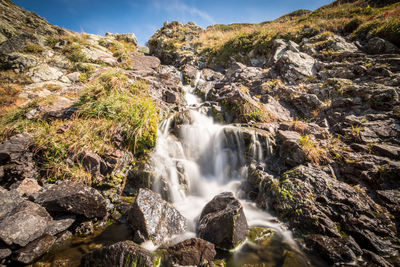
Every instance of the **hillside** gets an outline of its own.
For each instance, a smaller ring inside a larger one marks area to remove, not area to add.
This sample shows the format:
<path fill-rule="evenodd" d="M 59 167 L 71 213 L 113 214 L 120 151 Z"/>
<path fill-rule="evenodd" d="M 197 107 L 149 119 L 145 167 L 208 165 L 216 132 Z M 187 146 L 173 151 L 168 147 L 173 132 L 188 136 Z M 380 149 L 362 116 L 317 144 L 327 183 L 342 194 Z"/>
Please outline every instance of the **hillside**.
<path fill-rule="evenodd" d="M 11 266 L 224 266 L 400 266 L 400 236 L 400 5 L 399 1 L 353 0 L 337 1 L 313 11 L 299 10 L 259 24 L 239 23 L 228 25 L 217 24 L 204 29 L 194 23 L 167 22 L 147 41 L 151 54 L 143 54 L 133 33 L 108 33 L 104 36 L 72 32 L 52 25 L 34 13 L 21 9 L 9 0 L 0 1 L 0 265 Z"/>

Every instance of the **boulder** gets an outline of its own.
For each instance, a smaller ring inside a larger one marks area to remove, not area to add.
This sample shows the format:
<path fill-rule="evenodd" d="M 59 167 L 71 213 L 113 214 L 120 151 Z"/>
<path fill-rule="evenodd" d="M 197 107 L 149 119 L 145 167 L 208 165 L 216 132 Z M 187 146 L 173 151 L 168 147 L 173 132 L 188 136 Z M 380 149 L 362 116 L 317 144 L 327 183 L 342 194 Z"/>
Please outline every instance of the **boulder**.
<path fill-rule="evenodd" d="M 172 246 L 167 249 L 169 262 L 171 265 L 190 266 L 203 266 L 211 263 L 215 256 L 216 256 L 216 252 L 213 244 L 204 240 L 197 238 L 193 238 L 184 241 Z"/>
<path fill-rule="evenodd" d="M 95 189 L 80 183 L 69 181 L 62 181 L 53 185 L 49 185 L 43 188 L 43 189 L 36 198 L 35 202 L 45 207 L 50 212 L 70 213 L 83 216 L 90 219 L 93 218 L 101 218 L 107 215 L 107 203 L 103 196 Z"/>
<path fill-rule="evenodd" d="M 135 234 L 134 241 L 138 243 L 147 240 L 151 240 L 154 244 L 159 245 L 163 243 L 173 236 L 185 232 L 187 225 L 186 219 L 169 203 L 163 200 L 160 195 L 148 189 L 141 188 L 139 191 L 133 204 L 127 215 L 127 219 Z"/>
<path fill-rule="evenodd" d="M 151 252 L 147 251 L 131 241 L 123 241 L 104 248 L 100 249 L 88 254 L 84 255 L 81 262 L 81 267 L 96 267 L 111 266 L 116 267 L 133 266 L 154 267 L 154 258 Z"/>
<path fill-rule="evenodd" d="M 288 81 L 289 83 L 293 83 L 306 77 L 312 76 L 317 73 L 316 65 L 316 61 L 313 57 L 298 50 L 298 45 L 293 42 L 287 43 L 286 41 L 279 39 L 275 40 L 273 45 L 272 54 L 268 62 L 268 66 L 274 67 L 275 71 Z"/>
<path fill-rule="evenodd" d="M 23 51 L 29 43 L 33 43 L 38 44 L 39 40 L 36 36 L 28 33 L 24 33 L 19 35 L 13 36 L 0 44 L 0 55 L 10 54 L 10 53 Z"/>
<path fill-rule="evenodd" d="M 368 42 L 365 48 L 366 50 L 369 54 L 374 54 L 397 53 L 400 51 L 399 50 L 394 44 L 390 43 L 390 42 L 378 37 L 372 37 Z"/>
<path fill-rule="evenodd" d="M 33 154 L 30 150 L 30 146 L 32 145 L 33 141 L 33 136 L 27 133 L 22 133 L 12 137 L 8 140 L 0 144 L 0 166 L 3 167 L 3 171 L 0 174 L 0 185 L 7 187 L 19 180 L 23 180 L 27 178 L 35 179 L 38 175 L 36 166 L 33 160 Z"/>
<path fill-rule="evenodd" d="M 51 217 L 44 208 L 35 203 L 29 201 L 25 201 L 21 203 L 11 212 L 8 215 L 4 216 L 0 223 L 0 239 L 5 243 L 10 246 L 14 245 L 25 246 L 32 241 L 36 239 L 44 234 L 47 227 L 51 222 L 52 218 Z"/>
<path fill-rule="evenodd" d="M 279 149 L 279 155 L 284 162 L 285 165 L 292 167 L 299 165 L 306 161 L 306 153 L 302 150 L 300 142 L 300 137 L 299 133 L 292 131 L 280 131 L 278 132 L 278 136 L 282 143 Z"/>
<path fill-rule="evenodd" d="M 157 57 L 141 55 L 130 55 L 130 59 L 131 58 L 133 62 L 132 66 L 132 70 L 136 70 L 134 71 L 141 70 L 147 70 L 145 69 L 157 70 L 161 63 L 159 59 Z"/>
<path fill-rule="evenodd" d="M 32 263 L 43 255 L 48 252 L 53 245 L 56 239 L 56 237 L 49 235 L 45 235 L 40 238 L 30 243 L 25 247 L 18 250 L 14 253 L 13 258 L 16 261 L 24 264 L 28 264 Z"/>
<path fill-rule="evenodd" d="M 14 70 L 15 71 L 19 72 L 23 72 L 27 69 L 34 67 L 40 62 L 39 58 L 33 55 L 20 53 L 19 52 L 15 52 L 8 55 L 3 65 L 5 68 L 9 68 Z"/>
<path fill-rule="evenodd" d="M 217 248 L 226 249 L 233 249 L 242 243 L 246 238 L 248 230 L 248 224 L 241 204 L 234 196 L 232 192 L 225 192 L 216 196 L 204 207 L 200 216 L 197 228 L 197 233 L 199 237 L 214 244 Z"/>
<path fill-rule="evenodd" d="M 0 221 L 7 215 L 13 211 L 16 207 L 24 201 L 20 196 L 17 191 L 14 190 L 8 191 L 0 186 Z"/>

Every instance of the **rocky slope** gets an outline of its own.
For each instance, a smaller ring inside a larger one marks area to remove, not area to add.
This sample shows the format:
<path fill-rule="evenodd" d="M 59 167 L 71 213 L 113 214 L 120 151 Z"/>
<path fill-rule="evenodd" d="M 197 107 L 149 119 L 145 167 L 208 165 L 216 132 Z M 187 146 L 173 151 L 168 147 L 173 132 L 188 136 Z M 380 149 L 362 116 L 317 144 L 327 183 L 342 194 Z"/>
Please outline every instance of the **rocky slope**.
<path fill-rule="evenodd" d="M 204 103 L 201 107 L 219 122 L 235 126 L 226 136 L 240 132 L 245 144 L 246 179 L 241 184 L 242 191 L 260 207 L 274 212 L 292 231 L 303 250 L 318 259 L 310 263 L 301 252 L 281 247 L 280 266 L 338 265 L 351 262 L 363 266 L 399 266 L 400 184 L 400 67 L 398 17 L 400 5 L 397 1 L 339 1 L 313 12 L 301 11 L 255 26 L 257 32 L 248 32 L 245 24 L 213 26 L 205 30 L 194 24 L 167 23 L 148 41 L 152 57 L 138 52 L 134 34 L 108 34 L 104 36 L 73 33 L 51 25 L 36 15 L 21 9 L 8 0 L 0 0 L 0 57 L 2 61 L 0 76 L 0 262 L 6 265 L 30 264 L 41 259 L 41 264 L 80 265 L 70 258 L 42 256 L 71 236 L 87 236 L 114 220 L 128 222 L 131 240 L 139 243 L 149 240 L 162 247 L 153 253 L 124 238 L 115 244 L 105 243 L 101 249 L 88 246 L 82 261 L 83 266 L 122 266 L 126 263 L 149 267 L 154 264 L 211 266 L 224 263 L 219 259 L 213 262 L 217 249 L 231 249 L 247 239 L 271 251 L 276 235 L 248 227 L 240 202 L 227 193 L 216 196 L 204 209 L 199 222 L 199 237 L 174 244 L 165 243 L 167 238 L 185 231 L 187 224 L 184 217 L 168 202 L 168 188 L 158 194 L 149 190 L 156 182 L 149 157 L 156 142 L 158 124 L 167 116 L 172 116 L 172 131 L 178 139 L 180 126 L 191 121 L 190 112 L 185 108 L 184 85 L 193 85 Z M 249 151 L 254 142 L 250 133 L 256 132 L 265 156 L 263 165 L 253 159 Z M 268 35 L 262 27 L 276 32 L 281 29 L 279 34 Z M 265 250 L 258 250 L 258 256 L 266 261 Z M 325 27 L 324 15 L 333 22 Z M 221 225 L 229 225 L 229 231 L 223 233 Z M 311 20 L 319 22 L 309 26 Z"/>

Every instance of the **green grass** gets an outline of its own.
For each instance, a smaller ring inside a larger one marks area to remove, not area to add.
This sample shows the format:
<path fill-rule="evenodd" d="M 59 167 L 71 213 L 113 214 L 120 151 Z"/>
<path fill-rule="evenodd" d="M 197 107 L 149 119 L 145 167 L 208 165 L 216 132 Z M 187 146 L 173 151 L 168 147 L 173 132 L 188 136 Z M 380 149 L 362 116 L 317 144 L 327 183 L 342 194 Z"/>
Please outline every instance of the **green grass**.
<path fill-rule="evenodd" d="M 70 120 L 55 120 L 47 121 L 39 119 L 33 120 L 26 119 L 25 113 L 38 106 L 48 105 L 55 101 L 53 97 L 38 100 L 26 105 L 15 108 L 9 111 L 0 118 L 0 142 L 17 133 L 26 132 L 33 134 L 35 141 L 35 158 L 42 174 L 49 182 L 65 179 L 80 181 L 90 185 L 98 183 L 81 164 L 77 156 L 81 152 L 89 150 L 101 156 L 112 153 L 119 149 L 113 141 L 113 137 L 122 132 L 124 139 L 123 148 L 132 152 L 135 156 L 139 156 L 155 146 L 157 134 L 157 127 L 159 120 L 159 112 L 157 106 L 148 95 L 147 85 L 139 81 L 130 81 L 122 72 L 110 71 L 91 81 L 76 106 L 78 110 Z"/>

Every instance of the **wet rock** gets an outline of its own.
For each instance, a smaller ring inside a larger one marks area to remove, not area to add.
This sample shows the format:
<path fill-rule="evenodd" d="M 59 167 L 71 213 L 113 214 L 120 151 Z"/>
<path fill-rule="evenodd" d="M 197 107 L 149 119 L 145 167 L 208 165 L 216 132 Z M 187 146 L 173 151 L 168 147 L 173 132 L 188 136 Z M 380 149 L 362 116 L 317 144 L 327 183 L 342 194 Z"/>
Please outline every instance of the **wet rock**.
<path fill-rule="evenodd" d="M 318 235 L 312 235 L 307 237 L 305 241 L 307 246 L 316 254 L 322 257 L 330 264 L 335 264 L 355 262 L 358 256 L 362 254 L 361 250 L 355 242 L 353 241 L 357 249 L 355 252 L 347 245 L 351 240 L 344 238 L 331 238 L 326 236 Z"/>
<path fill-rule="evenodd" d="M 27 133 L 22 133 L 12 137 L 8 140 L 0 144 L 0 166 L 2 166 L 2 170 L 0 178 L 0 184 L 3 186 L 8 187 L 15 182 L 19 180 L 23 180 L 27 178 L 35 179 L 38 173 L 33 159 L 33 154 L 30 150 L 30 146 L 32 145 L 33 141 L 33 136 Z"/>
<path fill-rule="evenodd" d="M 199 237 L 214 244 L 217 248 L 226 249 L 231 249 L 236 247 L 242 243 L 246 238 L 248 230 L 248 224 L 241 204 L 234 196 L 231 192 L 225 192 L 216 196 L 204 207 L 200 216 L 197 228 L 197 233 Z"/>
<path fill-rule="evenodd" d="M 399 50 L 396 46 L 391 43 L 390 42 L 378 37 L 372 37 L 368 42 L 365 48 L 366 49 L 368 53 L 373 54 L 395 53 L 397 53 L 400 51 Z"/>
<path fill-rule="evenodd" d="M 300 141 L 300 137 L 299 133 L 292 131 L 279 131 L 278 136 L 282 142 L 282 144 L 279 149 L 279 156 L 284 160 L 284 164 L 290 167 L 296 166 L 306 161 L 306 155 L 301 147 Z"/>
<path fill-rule="evenodd" d="M 68 229 L 75 221 L 75 216 L 71 216 L 69 217 L 59 218 L 55 219 L 47 226 L 46 233 L 52 236 L 56 235 Z"/>
<path fill-rule="evenodd" d="M 147 251 L 131 241 L 124 241 L 112 245 L 108 247 L 97 250 L 91 253 L 85 255 L 82 259 L 81 263 L 82 267 L 92 267 L 115 266 L 121 267 L 126 266 L 135 266 L 152 267 L 154 263 L 154 258 L 151 252 Z"/>
<path fill-rule="evenodd" d="M 186 230 L 187 222 L 185 218 L 169 203 L 163 200 L 160 195 L 148 189 L 140 189 L 132 206 L 127 215 L 127 219 L 135 234 L 134 241 L 137 242 L 142 242 L 146 240 L 150 240 L 155 244 L 160 245 L 168 239 L 175 235 L 182 233 Z"/>
<path fill-rule="evenodd" d="M 98 177 L 100 180 L 100 176 L 105 175 L 107 174 L 108 170 L 108 168 L 106 162 L 97 154 L 89 150 L 85 150 L 76 156 L 74 160 L 78 163 L 78 162 L 82 164 L 83 167 L 89 172 L 90 172 L 93 177 Z"/>
<path fill-rule="evenodd" d="M 76 227 L 75 231 L 74 231 L 76 235 L 83 236 L 87 236 L 94 233 L 94 226 L 92 222 L 93 221 L 85 221 L 87 222 L 83 222 Z"/>
<path fill-rule="evenodd" d="M 22 197 L 30 197 L 41 190 L 42 187 L 38 184 L 37 180 L 28 178 L 18 182 L 10 186 L 11 191 L 12 190 L 14 190 Z"/>
<path fill-rule="evenodd" d="M 32 241 L 44 234 L 47 227 L 51 222 L 52 218 L 51 217 L 44 208 L 32 202 L 28 201 L 24 201 L 15 208 L 12 212 L 5 216 L 3 218 L 0 223 L 0 239 L 9 246 L 14 245 L 25 246 Z"/>
<path fill-rule="evenodd" d="M 168 258 L 171 265 L 175 264 L 183 266 L 203 266 L 211 263 L 215 256 L 216 256 L 216 252 L 213 244 L 204 240 L 197 238 L 193 238 L 184 241 L 172 246 L 167 249 L 168 253 Z"/>
<path fill-rule="evenodd" d="M 94 218 L 96 217 L 101 218 L 107 215 L 107 205 L 103 196 L 95 189 L 82 184 L 70 181 L 62 181 L 56 184 L 45 186 L 34 201 L 45 207 L 49 212 L 64 212 L 78 215 L 82 215 L 87 218 Z"/>
<path fill-rule="evenodd" d="M 56 239 L 56 237 L 49 235 L 44 235 L 44 236 L 30 243 L 25 247 L 16 251 L 13 256 L 13 259 L 18 262 L 25 264 L 29 264 L 33 262 L 49 251 Z"/>
<path fill-rule="evenodd" d="M 262 176 L 259 201 L 260 205 L 270 207 L 280 216 L 287 219 L 292 227 L 304 234 L 319 234 L 339 238 L 344 234 L 351 235 L 360 247 L 375 251 L 384 256 L 394 252 L 396 239 L 395 226 L 387 214 L 386 210 L 382 207 L 378 208 L 373 200 L 367 195 L 344 182 L 335 179 L 330 175 L 331 171 L 326 167 L 326 172 L 314 166 L 300 166 L 284 173 L 278 181 L 266 176 Z"/>

